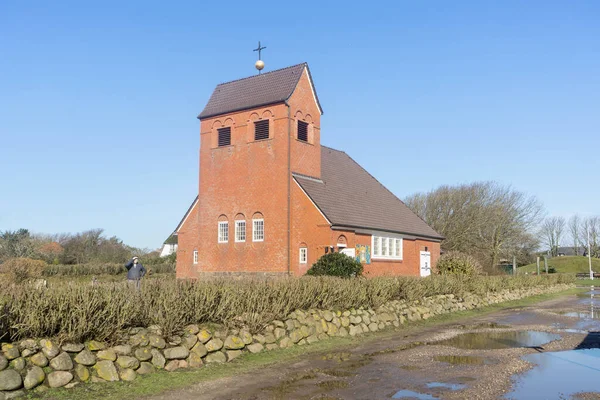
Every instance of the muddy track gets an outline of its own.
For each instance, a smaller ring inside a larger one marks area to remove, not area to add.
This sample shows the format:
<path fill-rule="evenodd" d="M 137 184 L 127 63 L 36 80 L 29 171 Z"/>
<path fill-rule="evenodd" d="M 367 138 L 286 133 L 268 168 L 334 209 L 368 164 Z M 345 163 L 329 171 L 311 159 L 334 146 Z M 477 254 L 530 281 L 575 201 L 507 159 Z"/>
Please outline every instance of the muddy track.
<path fill-rule="evenodd" d="M 586 347 L 598 347 L 597 337 L 588 333 L 600 330 L 598 320 L 587 321 L 583 326 L 581 319 L 564 316 L 564 312 L 585 312 L 590 308 L 584 298 L 573 295 L 549 300 L 530 307 L 507 309 L 493 313 L 429 327 L 401 329 L 392 334 L 381 334 L 360 342 L 355 347 L 326 353 L 308 355 L 292 363 L 276 365 L 236 376 L 206 382 L 149 398 L 156 400 L 166 399 L 387 399 L 414 392 L 425 398 L 460 399 L 488 399 L 501 398 L 512 390 L 514 375 L 531 369 L 533 365 L 522 359 L 524 355 L 573 349 L 587 342 Z M 470 332 L 483 334 L 475 335 L 479 348 L 458 348 L 450 342 L 439 342 Z M 521 343 L 530 347 L 513 347 L 530 331 L 541 332 L 535 338 L 544 337 L 545 333 L 554 334 L 539 343 Z M 596 394 L 588 393 L 581 398 L 595 398 Z M 600 393 L 600 370 L 596 379 Z M 485 340 L 496 343 L 487 347 Z"/>

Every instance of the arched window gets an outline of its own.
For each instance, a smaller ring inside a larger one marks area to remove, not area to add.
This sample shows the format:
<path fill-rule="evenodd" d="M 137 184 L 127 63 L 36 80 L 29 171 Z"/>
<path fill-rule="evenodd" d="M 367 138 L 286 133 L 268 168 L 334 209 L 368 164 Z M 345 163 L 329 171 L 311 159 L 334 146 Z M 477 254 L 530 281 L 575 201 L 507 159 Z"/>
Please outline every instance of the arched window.
<path fill-rule="evenodd" d="M 235 218 L 235 242 L 245 242 L 246 240 L 246 223 L 245 216 L 242 214 L 237 214 Z"/>
<path fill-rule="evenodd" d="M 264 241 L 265 237 L 265 233 L 264 218 L 260 212 L 255 212 L 252 218 L 253 228 L 253 242 L 260 242 Z"/>
<path fill-rule="evenodd" d="M 227 217 L 225 215 L 221 215 L 218 220 L 218 243 L 227 243 L 229 240 L 229 229 Z"/>
<path fill-rule="evenodd" d="M 299 248 L 299 263 L 302 264 L 307 264 L 308 256 L 308 249 L 306 243 L 302 242 L 304 243 L 300 243 Z"/>

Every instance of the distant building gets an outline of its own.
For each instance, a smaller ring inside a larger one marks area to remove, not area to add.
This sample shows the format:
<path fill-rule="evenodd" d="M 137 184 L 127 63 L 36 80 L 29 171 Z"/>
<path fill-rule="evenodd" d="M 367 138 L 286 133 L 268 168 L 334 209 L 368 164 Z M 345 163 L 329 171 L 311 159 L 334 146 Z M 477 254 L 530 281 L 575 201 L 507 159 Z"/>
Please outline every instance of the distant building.
<path fill-rule="evenodd" d="M 163 244 L 160 254 L 160 257 L 165 257 L 170 255 L 176 252 L 177 251 L 178 243 L 178 239 L 176 234 L 171 234 Z"/>
<path fill-rule="evenodd" d="M 401 275 L 428 276 L 440 255 L 440 243 L 443 238 L 346 153 L 321 145 L 320 121 L 322 110 L 308 66 L 306 63 L 218 85 L 200 116 L 200 163 L 199 195 L 178 226 L 177 278 L 196 278 L 205 274 L 220 274 L 303 275 L 317 259 L 329 252 L 342 252 L 361 261 L 366 275 Z M 396 171 L 400 181 L 405 174 L 419 174 L 418 168 L 402 168 L 398 160 L 390 160 L 390 167 Z M 362 140 L 366 145 L 385 146 L 374 138 L 377 134 L 366 126 Z"/>

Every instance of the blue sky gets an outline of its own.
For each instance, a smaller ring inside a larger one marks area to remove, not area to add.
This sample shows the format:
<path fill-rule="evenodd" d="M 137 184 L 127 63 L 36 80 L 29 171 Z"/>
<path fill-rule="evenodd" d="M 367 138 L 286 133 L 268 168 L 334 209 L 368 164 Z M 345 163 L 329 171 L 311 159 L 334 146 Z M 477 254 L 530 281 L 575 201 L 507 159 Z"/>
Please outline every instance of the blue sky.
<path fill-rule="evenodd" d="M 371 2 L 363 3 L 310 1 L 296 2 L 102 1 L 4 1 L 0 3 L 0 230 L 24 227 L 36 232 L 74 232 L 98 227 L 134 246 L 156 248 L 170 234 L 197 193 L 199 126 L 197 118 L 217 83 L 252 75 L 257 40 L 268 46 L 263 55 L 267 71 L 306 61 L 310 66 L 323 109 L 321 143 L 345 151 L 400 197 L 442 185 L 493 179 L 540 198 L 551 215 L 600 214 L 600 72 L 600 4 L 596 1 L 487 1 Z"/>

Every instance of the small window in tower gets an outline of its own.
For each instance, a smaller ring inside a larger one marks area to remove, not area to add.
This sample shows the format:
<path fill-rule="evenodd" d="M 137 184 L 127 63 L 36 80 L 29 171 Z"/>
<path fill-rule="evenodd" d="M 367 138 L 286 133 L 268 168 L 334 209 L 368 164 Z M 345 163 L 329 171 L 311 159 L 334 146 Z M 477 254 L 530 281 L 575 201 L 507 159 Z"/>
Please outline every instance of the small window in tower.
<path fill-rule="evenodd" d="M 218 145 L 219 147 L 232 145 L 231 144 L 231 127 L 228 127 L 224 128 L 219 128 L 218 131 Z"/>
<path fill-rule="evenodd" d="M 307 123 L 303 121 L 298 121 L 298 132 L 297 139 L 301 141 L 308 142 L 308 123 Z"/>
<path fill-rule="evenodd" d="M 198 251 L 196 250 L 194 250 L 193 255 L 193 264 L 198 264 Z"/>
<path fill-rule="evenodd" d="M 259 140 L 268 139 L 269 137 L 269 120 L 260 120 L 255 122 L 255 140 Z"/>

